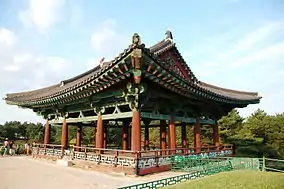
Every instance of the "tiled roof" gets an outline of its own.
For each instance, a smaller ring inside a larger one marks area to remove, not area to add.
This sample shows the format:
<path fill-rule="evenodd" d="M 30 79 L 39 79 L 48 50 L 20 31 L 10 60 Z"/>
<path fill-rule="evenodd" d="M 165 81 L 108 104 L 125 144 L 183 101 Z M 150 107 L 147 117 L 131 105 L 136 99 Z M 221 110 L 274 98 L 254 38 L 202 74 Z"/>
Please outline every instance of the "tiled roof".
<path fill-rule="evenodd" d="M 248 92 L 235 90 L 223 88 L 209 84 L 202 82 L 198 82 L 198 85 L 204 89 L 205 89 L 214 93 L 219 94 L 223 96 L 235 99 L 244 100 L 256 100 L 261 98 L 259 95 L 258 97 L 258 93 L 254 92 Z"/>
<path fill-rule="evenodd" d="M 125 56 L 133 50 L 133 46 L 129 46 L 126 50 L 113 60 L 109 62 L 105 62 L 102 67 L 98 66 L 84 73 L 70 79 L 62 81 L 58 84 L 54 85 L 44 88 L 36 90 L 18 93 L 7 94 L 5 100 L 12 102 L 30 101 L 28 100 L 35 101 L 44 98 L 51 98 L 57 95 L 70 91 L 75 90 L 79 87 L 83 85 L 87 82 L 99 76 L 103 72 L 111 67 L 121 60 L 121 58 Z M 173 49 L 177 52 L 180 59 L 184 62 L 184 66 L 186 66 L 190 73 L 188 74 L 192 75 L 196 82 L 197 86 L 207 91 L 229 98 L 240 100 L 259 100 L 260 98 L 257 93 L 244 92 L 228 89 L 222 88 L 209 84 L 202 82 L 197 80 L 194 75 L 186 64 L 175 45 L 173 41 L 171 33 L 167 33 L 167 38 L 161 41 L 149 48 L 150 52 L 155 55 L 159 55 L 171 49 Z M 140 47 L 144 49 L 144 46 Z M 187 82 L 192 82 L 191 80 Z"/>

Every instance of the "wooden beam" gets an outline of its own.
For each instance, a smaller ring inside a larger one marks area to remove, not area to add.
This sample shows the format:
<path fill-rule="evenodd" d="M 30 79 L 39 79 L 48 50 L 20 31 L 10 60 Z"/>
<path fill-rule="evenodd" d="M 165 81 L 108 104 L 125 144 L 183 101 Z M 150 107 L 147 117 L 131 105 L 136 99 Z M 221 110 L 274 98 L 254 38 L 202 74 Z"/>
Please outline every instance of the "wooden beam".
<path fill-rule="evenodd" d="M 105 120 L 114 120 L 124 118 L 128 118 L 132 117 L 132 112 L 122 112 L 124 113 L 108 114 L 102 115 L 102 119 Z M 66 119 L 66 122 L 69 123 L 88 122 L 94 121 L 98 120 L 98 116 L 87 116 L 89 117 L 72 118 L 70 118 Z M 62 121 L 60 120 L 54 120 L 50 122 L 54 124 L 58 123 L 62 123 Z"/>

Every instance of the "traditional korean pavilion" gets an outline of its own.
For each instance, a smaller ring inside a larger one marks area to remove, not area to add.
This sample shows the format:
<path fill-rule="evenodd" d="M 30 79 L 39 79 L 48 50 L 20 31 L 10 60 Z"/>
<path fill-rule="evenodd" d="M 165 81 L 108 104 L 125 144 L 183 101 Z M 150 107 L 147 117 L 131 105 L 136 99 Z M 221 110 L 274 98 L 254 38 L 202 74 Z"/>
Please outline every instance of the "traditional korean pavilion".
<path fill-rule="evenodd" d="M 8 104 L 30 109 L 46 119 L 44 143 L 33 150 L 33 155 L 38 156 L 44 156 L 61 158 L 69 155 L 65 152 L 71 148 L 75 149 L 71 159 L 79 159 L 97 163 L 97 166 L 112 165 L 129 173 L 134 172 L 141 175 L 170 169 L 169 156 L 178 154 L 186 156 L 194 154 L 201 154 L 209 156 L 211 151 L 217 155 L 231 155 L 233 150 L 231 146 L 220 144 L 217 120 L 235 108 L 243 108 L 250 104 L 259 103 L 261 98 L 257 93 L 240 91 L 218 87 L 201 81 L 196 77 L 183 58 L 175 43 L 171 32 L 167 31 L 164 39 L 148 49 L 142 42 L 140 36 L 135 33 L 132 38 L 132 44 L 110 62 L 102 60 L 99 65 L 82 74 L 48 87 L 32 91 L 8 94 L 4 97 Z M 121 128 L 122 138 L 121 150 L 107 149 L 106 141 L 108 128 L 113 124 Z M 160 145 L 160 151 L 149 151 L 149 128 L 154 120 L 160 128 Z M 81 147 L 82 130 L 83 126 L 93 126 L 95 131 L 94 142 L 94 148 Z M 203 147 L 201 141 L 201 127 L 203 123 L 212 126 L 213 140 L 214 147 Z M 50 144 L 50 129 L 52 123 L 62 125 L 62 137 L 60 147 Z M 68 126 L 77 126 L 76 146 L 70 147 L 68 143 Z M 194 126 L 194 148 L 189 148 L 186 136 L 187 126 Z M 182 143 L 176 144 L 176 127 L 181 127 Z M 141 132 L 144 138 L 143 145 L 141 139 Z"/>

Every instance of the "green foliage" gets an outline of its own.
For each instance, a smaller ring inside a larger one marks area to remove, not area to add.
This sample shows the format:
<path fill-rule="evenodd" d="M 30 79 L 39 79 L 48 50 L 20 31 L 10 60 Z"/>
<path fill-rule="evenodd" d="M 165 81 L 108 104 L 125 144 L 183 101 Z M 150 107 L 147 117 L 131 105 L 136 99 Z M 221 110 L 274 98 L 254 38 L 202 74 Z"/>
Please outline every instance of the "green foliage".
<path fill-rule="evenodd" d="M 220 136 L 223 141 L 221 142 L 225 143 L 228 143 L 228 139 L 231 137 L 232 137 L 238 133 L 242 127 L 242 125 L 244 120 L 245 119 L 240 116 L 238 111 L 234 109 L 230 112 L 229 112 L 227 116 L 223 116 L 219 121 L 220 125 Z"/>
<path fill-rule="evenodd" d="M 246 119 L 241 118 L 241 117 L 235 109 L 227 115 L 229 116 L 225 116 L 220 119 L 220 132 L 221 138 L 224 142 L 228 143 L 232 143 L 236 144 L 238 156 L 259 157 L 265 156 L 268 157 L 280 158 L 284 158 L 284 131 L 283 127 L 284 121 L 284 114 L 269 115 L 262 110 L 258 109 L 251 115 Z"/>

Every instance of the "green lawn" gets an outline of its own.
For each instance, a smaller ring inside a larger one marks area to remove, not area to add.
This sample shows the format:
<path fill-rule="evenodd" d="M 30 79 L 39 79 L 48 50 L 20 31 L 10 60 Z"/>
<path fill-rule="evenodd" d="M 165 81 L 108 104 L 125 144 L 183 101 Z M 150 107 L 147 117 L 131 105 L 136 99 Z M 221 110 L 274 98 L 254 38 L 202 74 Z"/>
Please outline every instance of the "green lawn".
<path fill-rule="evenodd" d="M 275 173 L 269 172 L 251 171 L 246 170 L 244 171 L 239 171 L 225 172 L 210 176 L 178 184 L 171 187 L 167 187 L 167 189 L 224 189 L 284 189 L 284 173 Z"/>

